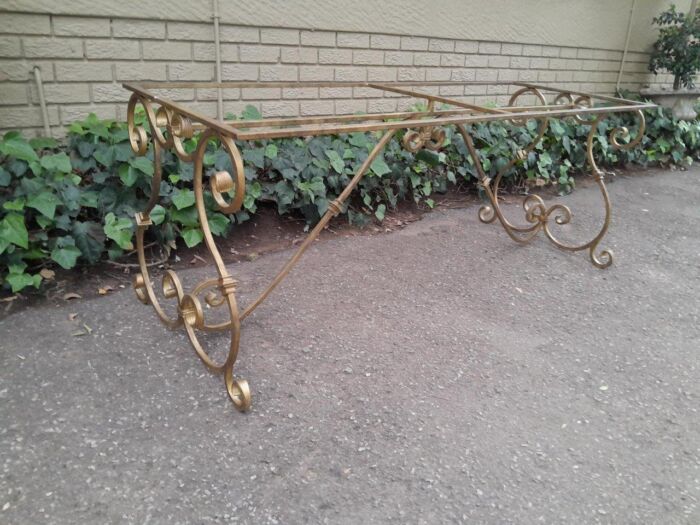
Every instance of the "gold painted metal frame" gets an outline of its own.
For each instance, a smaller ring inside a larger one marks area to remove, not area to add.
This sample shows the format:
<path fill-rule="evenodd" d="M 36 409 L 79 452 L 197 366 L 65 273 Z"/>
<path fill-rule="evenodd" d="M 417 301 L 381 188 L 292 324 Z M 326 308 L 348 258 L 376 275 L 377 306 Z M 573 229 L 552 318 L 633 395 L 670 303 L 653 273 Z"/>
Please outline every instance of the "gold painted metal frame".
<path fill-rule="evenodd" d="M 161 321 L 170 329 L 183 326 L 196 353 L 210 370 L 223 374 L 227 392 L 238 410 L 250 408 L 251 395 L 247 380 L 234 377 L 233 369 L 238 354 L 242 321 L 261 304 L 290 271 L 332 218 L 342 211 L 345 202 L 375 159 L 398 131 L 404 129 L 403 146 L 412 153 L 424 148 L 439 150 L 446 140 L 445 127 L 454 125 L 466 144 L 488 203 L 480 208 L 478 215 L 483 223 L 499 222 L 513 240 L 522 244 L 529 243 L 540 230 L 558 248 L 569 251 L 587 251 L 591 261 L 598 269 L 612 265 L 613 257 L 611 250 L 597 250 L 611 223 L 611 203 L 604 182 L 604 174 L 597 166 L 592 153 L 597 125 L 611 113 L 634 112 L 640 121 L 633 140 L 627 128 L 613 128 L 609 138 L 612 147 L 627 149 L 636 146 L 643 137 L 645 125 L 643 110 L 653 108 L 653 104 L 527 83 L 453 82 L 372 83 L 368 82 L 275 82 L 171 83 L 123 84 L 132 93 L 128 106 L 128 130 L 132 148 L 139 156 L 149 151 L 149 134 L 153 146 L 154 168 L 150 198 L 144 210 L 136 214 L 136 239 L 140 270 L 132 284 L 141 303 L 152 305 Z M 266 289 L 249 305 L 241 311 L 236 300 L 237 281 L 228 271 L 214 241 L 205 210 L 204 189 L 206 183 L 221 212 L 229 214 L 240 210 L 245 194 L 245 178 L 242 158 L 236 141 L 312 136 L 352 132 L 377 132 L 378 141 L 346 187 L 329 205 L 327 211 Z M 504 216 L 499 203 L 499 188 L 502 177 L 519 164 L 541 142 L 551 118 L 571 118 L 590 127 L 586 144 L 587 161 L 601 194 L 605 213 L 602 227 L 589 241 L 579 244 L 568 244 L 557 239 L 551 224 L 563 225 L 571 222 L 572 214 L 568 207 L 558 203 L 548 207 L 539 195 L 527 195 L 523 202 L 525 225 L 514 224 Z M 426 101 L 428 110 L 374 114 L 232 121 L 212 119 L 159 95 L 162 90 L 228 88 L 325 87 L 372 88 L 383 94 L 410 97 Z M 194 163 L 193 184 L 197 214 L 206 245 L 214 261 L 218 276 L 205 280 L 186 293 L 174 270 L 165 270 L 162 281 L 162 297 L 176 301 L 176 315 L 168 315 L 156 295 L 144 252 L 144 234 L 152 224 L 150 212 L 157 203 L 161 179 L 161 155 L 163 149 L 171 149 L 182 161 Z M 482 168 L 469 126 L 480 122 L 505 121 L 521 124 L 529 120 L 538 121 L 537 134 L 491 179 Z M 481 106 L 440 95 L 441 89 L 475 84 L 506 86 L 511 95 L 508 104 L 502 107 Z M 219 141 L 230 157 L 234 173 L 216 172 L 205 181 L 203 159 L 209 141 Z M 230 331 L 229 351 L 223 361 L 216 362 L 200 343 L 197 331 Z M 210 324 L 205 320 L 202 299 L 207 307 L 225 307 L 229 320 Z M 182 141 L 201 133 L 196 151 L 187 152 Z M 135 121 L 137 105 L 145 111 L 149 132 Z M 535 100 L 535 105 L 516 105 L 521 97 Z M 436 103 L 447 105 L 450 109 L 436 109 Z"/>

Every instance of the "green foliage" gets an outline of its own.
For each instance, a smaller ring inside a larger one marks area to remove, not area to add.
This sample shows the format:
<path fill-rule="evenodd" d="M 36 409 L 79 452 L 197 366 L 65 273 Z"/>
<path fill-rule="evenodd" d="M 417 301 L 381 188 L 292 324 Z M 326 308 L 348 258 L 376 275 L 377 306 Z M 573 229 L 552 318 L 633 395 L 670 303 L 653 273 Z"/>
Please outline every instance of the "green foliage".
<path fill-rule="evenodd" d="M 653 19 L 653 23 L 659 26 L 659 37 L 654 44 L 652 53 L 650 57 L 649 70 L 655 74 L 662 70 L 666 70 L 674 75 L 674 83 L 673 88 L 677 90 L 682 87 L 693 88 L 695 74 L 700 68 L 700 24 L 700 8 L 691 16 L 676 11 L 676 7 L 672 4 L 669 9 L 663 12 L 657 17 Z"/>
<path fill-rule="evenodd" d="M 0 285 L 15 292 L 41 284 L 41 268 L 54 265 L 68 269 L 80 264 L 93 264 L 106 257 L 118 257 L 134 247 L 134 213 L 144 208 L 150 193 L 153 165 L 152 149 L 143 157 L 136 157 L 131 150 L 125 123 L 98 120 L 93 114 L 84 121 L 71 124 L 66 144 L 43 138 L 27 141 L 13 131 L 0 139 Z M 246 193 L 242 211 L 230 216 L 218 212 L 211 194 L 204 192 L 205 207 L 213 234 L 226 236 L 232 225 L 247 220 L 264 203 L 272 204 L 280 214 L 302 214 L 311 225 L 328 209 L 328 202 L 339 195 L 368 156 L 380 136 L 376 132 L 239 143 L 245 163 Z M 434 194 L 445 192 L 450 184 L 473 184 L 477 174 L 461 136 L 448 129 L 445 147 L 440 153 L 422 150 L 414 154 L 406 151 L 399 140 L 391 141 L 371 165 L 345 211 L 350 221 L 359 225 L 381 219 L 401 201 L 409 199 L 431 208 L 435 205 Z M 613 116 L 599 124 L 594 154 L 601 167 L 628 164 L 690 165 L 700 150 L 700 122 L 676 122 L 661 108 L 647 113 L 647 133 L 640 146 L 630 151 L 613 151 L 607 138 L 612 128 L 626 125 L 635 135 L 637 125 L 630 116 Z M 574 188 L 574 175 L 585 168 L 585 141 L 589 127 L 569 121 L 552 120 L 540 146 L 512 167 L 503 182 L 510 184 L 552 185 L 564 194 Z M 153 225 L 148 234 L 168 251 L 179 242 L 191 248 L 203 242 L 192 189 L 193 168 L 170 152 L 163 151 L 159 204 L 150 212 Z M 474 125 L 471 130 L 484 170 L 493 177 L 536 135 L 537 124 L 532 120 L 522 127 L 498 122 Z M 205 178 L 218 170 L 232 171 L 230 157 L 212 141 L 205 155 Z M 261 118 L 255 108 L 246 108 L 242 118 Z M 188 152 L 196 148 L 196 137 L 184 142 Z"/>

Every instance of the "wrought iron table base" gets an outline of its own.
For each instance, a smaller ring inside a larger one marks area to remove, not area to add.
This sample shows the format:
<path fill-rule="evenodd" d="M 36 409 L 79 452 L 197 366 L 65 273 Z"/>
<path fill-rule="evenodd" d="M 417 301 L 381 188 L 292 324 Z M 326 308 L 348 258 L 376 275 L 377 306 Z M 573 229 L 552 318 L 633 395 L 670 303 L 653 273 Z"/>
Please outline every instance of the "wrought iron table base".
<path fill-rule="evenodd" d="M 478 215 L 483 223 L 499 222 L 513 240 L 522 244 L 530 242 L 541 231 L 558 248 L 569 251 L 588 251 L 592 264 L 605 269 L 613 263 L 612 251 L 598 248 L 610 225 L 611 205 L 602 174 L 592 154 L 597 125 L 610 113 L 635 112 L 640 120 L 635 139 L 626 142 L 630 132 L 625 128 L 614 128 L 609 136 L 612 147 L 628 149 L 640 143 L 644 132 L 644 109 L 654 107 L 649 104 L 549 87 L 517 83 L 507 106 L 499 108 L 480 106 L 430 93 L 405 89 L 409 86 L 433 87 L 471 84 L 446 82 L 388 83 L 164 83 L 125 85 L 133 93 L 128 106 L 128 128 L 132 148 L 138 155 L 145 155 L 150 147 L 145 127 L 136 124 L 135 111 L 138 105 L 144 108 L 153 143 L 154 169 L 150 197 L 145 209 L 136 214 L 136 241 L 140 270 L 132 284 L 141 303 L 152 305 L 161 321 L 171 330 L 183 326 L 196 353 L 211 371 L 223 374 L 227 391 L 236 408 L 246 411 L 251 405 L 251 395 L 247 380 L 234 377 L 234 365 L 238 355 L 242 321 L 255 310 L 287 275 L 333 217 L 341 212 L 344 204 L 382 150 L 400 129 L 404 129 L 403 146 L 412 153 L 421 149 L 440 150 L 446 139 L 445 127 L 454 125 L 464 140 L 489 203 L 480 208 Z M 245 179 L 242 158 L 235 141 L 356 132 L 380 131 L 384 133 L 343 191 L 328 204 L 328 209 L 293 255 L 259 297 L 241 311 L 235 298 L 237 282 L 227 269 L 214 241 L 204 206 L 204 157 L 208 142 L 219 141 L 230 157 L 234 173 L 220 171 L 208 178 L 209 189 L 221 212 L 229 214 L 240 210 L 245 196 Z M 590 127 L 586 148 L 587 161 L 602 196 L 605 214 L 603 226 L 589 241 L 578 245 L 565 244 L 555 236 L 551 225 L 566 225 L 573 219 L 570 209 L 560 203 L 547 207 L 541 196 L 529 195 L 523 199 L 525 225 L 512 224 L 503 214 L 498 199 L 501 178 L 531 153 L 543 137 L 550 118 L 571 118 Z M 369 88 L 427 100 L 427 111 L 343 116 L 249 121 L 217 121 L 196 113 L 179 104 L 160 98 L 148 90 L 161 88 L 294 87 L 341 86 Z M 176 272 L 166 269 L 161 284 L 163 298 L 176 301 L 176 314 L 169 317 L 157 296 L 144 253 L 144 234 L 152 224 L 150 213 L 157 203 L 162 175 L 161 154 L 163 149 L 172 149 L 181 160 L 194 163 L 193 183 L 196 209 L 204 240 L 216 267 L 218 277 L 205 280 L 186 293 Z M 491 179 L 485 174 L 467 124 L 503 120 L 522 125 L 532 118 L 540 123 L 535 138 L 527 144 Z M 216 362 L 206 351 L 197 336 L 200 331 L 230 331 L 230 346 L 225 360 Z M 228 321 L 209 324 L 205 319 L 203 306 L 226 308 Z M 201 132 L 196 150 L 190 153 L 185 151 L 183 140 L 191 138 L 197 130 Z M 540 103 L 534 106 L 517 106 L 518 99 L 524 96 L 532 97 Z M 459 109 L 435 110 L 435 102 L 453 105 Z M 547 104 L 544 92 L 554 92 L 553 104 Z"/>

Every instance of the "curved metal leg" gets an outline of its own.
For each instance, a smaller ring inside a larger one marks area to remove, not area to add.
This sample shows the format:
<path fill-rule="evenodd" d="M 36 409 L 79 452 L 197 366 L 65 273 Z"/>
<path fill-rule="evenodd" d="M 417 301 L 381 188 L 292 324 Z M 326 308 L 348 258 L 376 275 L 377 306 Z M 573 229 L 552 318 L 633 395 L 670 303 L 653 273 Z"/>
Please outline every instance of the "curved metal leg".
<path fill-rule="evenodd" d="M 457 128 L 462 136 L 473 160 L 482 186 L 490 204 L 480 207 L 479 218 L 482 222 L 490 223 L 498 219 L 506 232 L 514 241 L 523 244 L 529 243 L 541 230 L 554 245 L 563 250 L 572 252 L 588 250 L 591 263 L 602 269 L 609 267 L 613 261 L 612 251 L 604 249 L 598 253 L 598 246 L 609 229 L 612 213 L 612 206 L 604 181 L 604 173 L 598 168 L 593 155 L 593 147 L 598 123 L 605 118 L 606 114 L 598 114 L 591 120 L 586 120 L 576 117 L 577 121 L 591 126 L 587 137 L 587 160 L 602 197 L 605 212 L 603 224 L 595 236 L 588 241 L 580 244 L 568 244 L 558 239 L 552 231 L 552 217 L 555 225 L 566 225 L 572 220 L 571 210 L 563 204 L 557 204 L 547 207 L 543 199 L 536 195 L 529 195 L 523 200 L 524 216 L 529 225 L 519 226 L 511 223 L 503 214 L 498 201 L 498 189 L 501 178 L 518 161 L 517 157 L 501 169 L 493 181 L 484 173 L 473 141 L 464 125 L 458 123 Z M 610 141 L 615 149 L 628 149 L 637 145 L 643 136 L 645 124 L 644 117 L 641 111 L 637 111 L 640 122 L 640 127 L 635 139 L 628 143 L 622 143 L 617 139 L 629 136 L 629 131 L 625 128 L 615 128 L 610 135 Z M 542 138 L 546 129 L 547 119 L 543 119 L 537 136 L 523 151 L 519 158 L 524 158 Z M 574 103 L 582 106 L 591 102 L 578 98 Z"/>
<path fill-rule="evenodd" d="M 183 325 L 194 350 L 207 367 L 214 372 L 223 373 L 225 385 L 230 398 L 238 410 L 247 410 L 252 402 L 247 380 L 234 378 L 233 370 L 238 354 L 240 339 L 240 316 L 235 296 L 236 282 L 228 272 L 215 243 L 208 222 L 204 201 L 203 178 L 203 160 L 208 142 L 213 139 L 218 139 L 230 156 L 235 172 L 235 179 L 226 172 L 216 173 L 210 180 L 210 188 L 220 210 L 225 213 L 234 213 L 241 208 L 245 192 L 245 180 L 241 156 L 234 142 L 229 137 L 218 135 L 209 130 L 202 133 L 195 153 L 186 153 L 182 145 L 181 139 L 190 137 L 193 129 L 188 119 L 162 107 L 155 113 L 151 108 L 150 102 L 134 97 L 130 100 L 128 115 L 129 133 L 132 147 L 137 154 L 144 155 L 148 149 L 146 131 L 134 124 L 134 112 L 137 102 L 144 107 L 154 141 L 154 176 L 152 181 L 150 198 L 144 210 L 136 214 L 137 229 L 136 245 L 141 273 L 136 275 L 133 285 L 138 299 L 145 304 L 152 304 L 162 322 L 171 329 Z M 144 233 L 152 224 L 150 213 L 157 201 L 161 177 L 161 151 L 163 147 L 173 148 L 178 156 L 184 161 L 194 161 L 194 181 L 195 205 L 206 245 L 213 258 L 219 277 L 203 281 L 194 287 L 191 292 L 185 293 L 178 275 L 172 270 L 167 270 L 163 276 L 162 291 L 165 299 L 175 299 L 177 303 L 176 316 L 169 316 L 162 307 L 155 292 L 145 259 L 144 246 Z M 197 335 L 198 330 L 209 331 L 230 330 L 230 344 L 226 359 L 222 362 L 217 362 L 206 352 Z M 200 295 L 209 307 L 227 306 L 228 321 L 207 325 Z M 230 202 L 226 201 L 223 194 L 234 191 L 234 196 Z M 162 127 L 168 128 L 163 132 Z"/>

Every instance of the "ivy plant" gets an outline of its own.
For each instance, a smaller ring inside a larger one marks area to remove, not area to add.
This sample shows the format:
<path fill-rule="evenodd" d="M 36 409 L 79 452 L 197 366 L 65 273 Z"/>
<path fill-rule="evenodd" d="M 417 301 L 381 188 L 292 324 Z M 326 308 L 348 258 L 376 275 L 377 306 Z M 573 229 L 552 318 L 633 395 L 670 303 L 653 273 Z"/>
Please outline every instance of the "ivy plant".
<path fill-rule="evenodd" d="M 27 140 L 15 131 L 5 134 L 0 141 L 0 287 L 12 292 L 41 286 L 41 269 L 52 266 L 67 269 L 121 256 L 134 248 L 134 213 L 144 208 L 149 196 L 153 174 L 153 152 L 137 158 L 130 149 L 126 124 L 92 116 L 70 125 L 66 142 L 43 138 Z M 281 215 L 292 214 L 304 217 L 309 225 L 317 221 L 350 181 L 379 139 L 379 133 L 355 133 L 338 135 L 237 143 L 244 160 L 247 187 L 242 210 L 232 216 L 219 212 L 211 195 L 205 191 L 204 201 L 212 233 L 225 236 L 233 225 L 248 220 L 262 205 L 271 206 Z M 475 167 L 461 136 L 448 128 L 445 146 L 439 153 L 423 150 L 413 154 L 401 147 L 401 132 L 372 163 L 344 212 L 355 225 L 380 220 L 401 201 L 411 200 L 428 208 L 435 206 L 435 194 L 446 192 L 451 184 L 471 185 L 477 181 Z M 614 115 L 598 124 L 594 153 L 600 168 L 630 164 L 690 165 L 699 152 L 700 122 L 676 121 L 660 108 L 647 112 L 647 131 L 640 145 L 630 151 L 613 151 L 606 138 L 614 127 L 627 126 L 634 131 L 636 124 L 631 117 Z M 541 143 L 505 175 L 504 184 L 554 187 L 563 194 L 574 190 L 574 175 L 586 169 L 585 142 L 589 127 L 573 122 L 552 119 Z M 151 213 L 150 239 L 168 251 L 180 245 L 194 247 L 203 241 L 192 191 L 193 168 L 168 151 L 163 151 L 159 202 Z M 537 132 L 537 123 L 528 120 L 523 127 L 501 122 L 476 124 L 470 128 L 484 170 L 493 178 Z M 211 141 L 204 157 L 206 177 L 219 170 L 232 171 L 230 158 L 224 150 Z M 260 118 L 256 108 L 248 107 L 239 118 Z M 184 143 L 189 152 L 197 147 L 196 136 Z"/>

